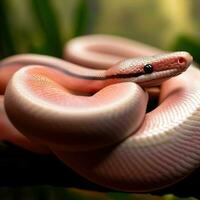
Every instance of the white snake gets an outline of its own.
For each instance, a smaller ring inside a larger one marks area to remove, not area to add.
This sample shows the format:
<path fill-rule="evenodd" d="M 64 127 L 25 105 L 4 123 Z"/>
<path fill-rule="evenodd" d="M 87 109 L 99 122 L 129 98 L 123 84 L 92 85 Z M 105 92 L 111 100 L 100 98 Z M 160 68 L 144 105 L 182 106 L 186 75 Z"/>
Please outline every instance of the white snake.
<path fill-rule="evenodd" d="M 155 190 L 173 184 L 188 175 L 200 165 L 200 158 L 200 71 L 192 65 L 187 69 L 193 60 L 188 52 L 163 53 L 155 48 L 126 39 L 112 36 L 97 35 L 75 38 L 65 46 L 65 56 L 70 62 L 42 55 L 18 55 L 7 58 L 0 62 L 0 72 L 1 88 L 2 92 L 9 78 L 5 78 L 5 73 L 10 75 L 19 68 L 24 67 L 16 72 L 7 86 L 5 97 L 5 108 L 10 120 L 17 128 L 21 132 L 34 143 L 44 145 L 52 151 L 71 168 L 88 179 L 101 185 L 111 188 L 124 191 L 135 191 L 139 192 Z M 145 114 L 148 96 L 144 88 L 161 85 L 159 105 L 152 111 Z M 116 64 L 116 61 L 130 57 Z M 176 76 L 186 70 L 182 75 Z M 94 67 L 98 69 L 89 68 Z"/>

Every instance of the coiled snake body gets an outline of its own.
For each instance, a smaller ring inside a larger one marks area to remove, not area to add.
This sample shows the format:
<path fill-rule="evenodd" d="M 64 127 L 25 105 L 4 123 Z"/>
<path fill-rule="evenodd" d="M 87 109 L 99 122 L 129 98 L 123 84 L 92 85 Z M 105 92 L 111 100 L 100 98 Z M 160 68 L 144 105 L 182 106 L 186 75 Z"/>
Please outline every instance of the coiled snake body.
<path fill-rule="evenodd" d="M 17 129 L 30 139 L 31 144 L 17 132 L 14 139 L 5 136 L 6 139 L 36 151 L 43 152 L 50 150 L 54 153 L 70 167 L 83 176 L 94 182 L 110 188 L 125 191 L 148 191 L 158 189 L 174 183 L 191 173 L 200 164 L 200 83 L 200 72 L 193 64 L 187 69 L 193 58 L 186 52 L 164 53 L 152 47 L 122 38 L 112 36 L 94 35 L 77 38 L 68 43 L 65 48 L 65 56 L 70 62 L 46 56 L 29 54 L 13 56 L 0 61 L 0 88 L 3 94 L 7 84 L 5 96 L 5 107 L 8 116 Z M 152 112 L 145 113 L 148 99 L 147 88 L 160 85 L 159 104 Z M 7 83 L 11 76 L 17 70 L 8 85 Z"/>

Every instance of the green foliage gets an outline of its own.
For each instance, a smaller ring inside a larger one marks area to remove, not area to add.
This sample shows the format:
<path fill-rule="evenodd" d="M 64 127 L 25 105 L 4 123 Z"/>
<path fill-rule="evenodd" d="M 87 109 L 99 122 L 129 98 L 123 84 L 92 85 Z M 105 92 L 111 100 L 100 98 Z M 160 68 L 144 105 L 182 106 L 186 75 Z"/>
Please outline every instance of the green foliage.
<path fill-rule="evenodd" d="M 16 199 L 23 200 L 195 200 L 195 198 L 179 198 L 173 195 L 159 196 L 152 195 L 148 194 L 144 195 L 145 194 L 137 194 L 115 193 L 111 193 L 93 192 L 84 190 L 74 189 L 71 188 L 67 189 L 59 187 L 43 186 L 38 186 L 36 187 L 31 187 L 9 188 L 1 188 L 0 191 L 0 199 L 3 200 L 12 200 Z"/>
<path fill-rule="evenodd" d="M 0 3 L 0 21 L 1 19 L 0 28 L 0 59 L 7 56 L 8 55 L 14 54 L 16 53 L 14 45 L 12 36 L 11 35 L 11 27 L 9 26 L 9 22 L 8 17 L 6 13 L 6 4 L 5 0 L 1 0 Z"/>
<path fill-rule="evenodd" d="M 62 46 L 60 36 L 60 34 L 57 21 L 55 11 L 52 6 L 51 1 L 47 0 L 32 0 L 32 6 L 35 16 L 37 19 L 39 25 L 42 30 L 43 37 L 45 42 L 42 47 L 37 53 L 43 53 L 54 56 L 61 57 L 62 53 Z"/>
<path fill-rule="evenodd" d="M 182 34 L 183 35 L 178 35 L 175 41 L 174 40 L 174 44 L 169 48 L 174 51 L 179 51 L 181 50 L 190 52 L 194 59 L 197 63 L 200 63 L 200 40 L 194 38 L 190 36 Z"/>
<path fill-rule="evenodd" d="M 95 21 L 96 21 L 97 16 L 98 0 L 94 1 L 95 0 L 79 0 L 78 6 L 77 6 L 74 18 L 74 36 L 78 36 L 91 33 L 93 30 Z"/>
<path fill-rule="evenodd" d="M 62 52 L 63 46 L 66 41 L 62 41 L 61 36 L 61 30 L 59 24 L 58 14 L 55 9 L 53 5 L 53 1 L 47 0 L 32 0 L 25 2 L 30 6 L 31 10 L 27 13 L 31 16 L 29 16 L 37 25 L 35 30 L 37 39 L 36 43 L 30 35 L 30 31 L 26 30 L 22 30 L 18 34 L 18 30 L 15 30 L 16 27 L 13 27 L 11 22 L 10 13 L 6 11 L 9 10 L 11 1 L 2 0 L 0 3 L 0 16 L 1 20 L 0 29 L 0 58 L 6 57 L 14 54 L 23 53 L 34 53 L 45 54 L 60 57 L 62 56 Z M 95 1 L 91 0 L 79 0 L 76 5 L 75 10 L 73 17 L 73 33 L 71 37 L 92 33 L 94 28 L 95 23 L 98 15 L 98 0 Z M 25 52 L 21 50 L 23 46 L 22 42 L 26 44 Z M 18 41 L 17 37 L 20 37 L 20 40 Z M 35 45 L 39 40 L 39 44 Z M 15 48 L 15 43 L 17 45 Z M 16 16 L 16 20 L 18 19 Z"/>

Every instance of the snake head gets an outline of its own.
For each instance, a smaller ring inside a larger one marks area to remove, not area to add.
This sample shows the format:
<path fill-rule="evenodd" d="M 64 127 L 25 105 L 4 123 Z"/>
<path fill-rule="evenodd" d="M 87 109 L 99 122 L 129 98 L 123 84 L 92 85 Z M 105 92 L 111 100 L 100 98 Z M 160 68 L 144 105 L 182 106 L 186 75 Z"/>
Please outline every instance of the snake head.
<path fill-rule="evenodd" d="M 142 86 L 151 86 L 160 85 L 163 81 L 180 74 L 186 70 L 189 66 L 191 63 L 193 59 L 191 55 L 187 52 L 181 52 L 167 53 L 156 55 L 151 56 L 134 58 L 126 59 L 116 64 L 108 70 L 106 74 L 107 78 L 116 79 L 118 79 L 122 81 L 129 81 L 137 83 Z"/>

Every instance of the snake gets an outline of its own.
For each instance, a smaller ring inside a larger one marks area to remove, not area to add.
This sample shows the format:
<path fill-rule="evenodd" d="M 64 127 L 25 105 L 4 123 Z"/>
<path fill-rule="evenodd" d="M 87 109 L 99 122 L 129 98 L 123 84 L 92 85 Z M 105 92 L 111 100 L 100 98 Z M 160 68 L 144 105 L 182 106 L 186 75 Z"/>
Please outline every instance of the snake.
<path fill-rule="evenodd" d="M 18 137 L 24 137 L 21 146 L 40 152 L 52 152 L 69 167 L 85 178 L 104 187 L 125 192 L 145 192 L 157 190 L 176 183 L 192 173 L 200 165 L 200 83 L 200 72 L 191 55 L 187 51 L 166 52 L 146 44 L 117 36 L 96 34 L 81 36 L 71 40 L 64 46 L 64 56 L 65 60 L 45 55 L 29 54 L 14 55 L 0 61 L 0 89 L 2 96 L 3 108 L 8 118 L 16 128 Z M 151 110 L 147 112 L 148 99 L 153 97 L 159 98 L 159 103 Z M 18 143 L 14 138 L 11 142 Z"/>

